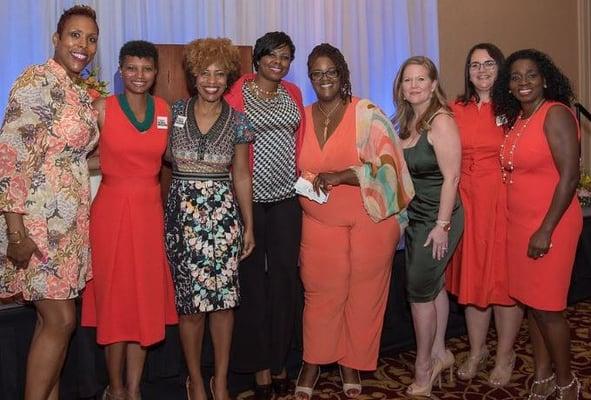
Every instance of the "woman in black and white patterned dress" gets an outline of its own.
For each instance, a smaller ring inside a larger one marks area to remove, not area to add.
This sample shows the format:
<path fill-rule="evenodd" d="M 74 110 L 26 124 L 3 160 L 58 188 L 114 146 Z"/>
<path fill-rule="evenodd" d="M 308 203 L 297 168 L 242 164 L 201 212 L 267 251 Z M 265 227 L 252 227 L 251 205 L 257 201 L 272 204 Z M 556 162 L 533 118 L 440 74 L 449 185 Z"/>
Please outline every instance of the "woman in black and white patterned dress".
<path fill-rule="evenodd" d="M 233 308 L 239 304 L 238 270 L 239 260 L 250 255 L 254 246 L 251 180 L 248 165 L 248 143 L 252 142 L 253 136 L 244 114 L 231 108 L 222 97 L 227 88 L 237 77 L 239 69 L 239 55 L 229 39 L 200 39 L 187 44 L 185 58 L 197 94 L 189 99 L 176 102 L 173 106 L 173 124 L 166 156 L 172 165 L 172 177 L 165 214 L 166 248 L 175 286 L 181 342 L 189 374 L 187 381 L 187 394 L 189 399 L 206 398 L 206 392 L 201 373 L 201 346 L 206 315 L 209 314 L 209 325 L 215 354 L 215 372 L 209 386 L 215 399 L 228 399 L 227 377 L 233 322 Z M 228 172 L 232 166 L 232 177 Z"/>
<path fill-rule="evenodd" d="M 303 133 L 304 114 L 300 90 L 294 85 L 283 80 L 288 72 L 295 53 L 295 48 L 289 36 L 282 32 L 270 32 L 257 40 L 254 50 L 253 61 L 257 74 L 246 74 L 236 82 L 226 97 L 227 101 L 238 110 L 244 111 L 255 133 L 256 141 L 251 147 L 251 167 L 253 179 L 253 206 L 255 239 L 258 244 L 252 255 L 240 263 L 240 286 L 244 301 L 236 312 L 236 324 L 232 349 L 232 368 L 238 372 L 255 373 L 255 398 L 260 399 L 270 399 L 273 391 L 282 397 L 288 393 L 288 382 L 285 366 L 294 329 L 296 298 L 298 277 L 297 266 L 301 226 L 301 212 L 293 187 L 297 178 L 296 167 L 296 154 L 300 146 Z"/>

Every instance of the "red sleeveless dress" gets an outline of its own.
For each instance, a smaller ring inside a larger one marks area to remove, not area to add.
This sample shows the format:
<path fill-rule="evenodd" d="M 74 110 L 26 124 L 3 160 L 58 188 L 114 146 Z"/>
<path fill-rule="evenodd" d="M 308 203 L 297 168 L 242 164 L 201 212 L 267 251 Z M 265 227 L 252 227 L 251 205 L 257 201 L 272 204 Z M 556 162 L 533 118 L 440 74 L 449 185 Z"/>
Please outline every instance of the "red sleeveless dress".
<path fill-rule="evenodd" d="M 505 162 L 507 162 L 508 152 L 516 138 L 515 133 L 523 129 L 516 144 L 513 159 L 514 169 L 507 184 L 508 220 L 507 243 L 507 256 L 509 279 L 509 294 L 518 301 L 532 308 L 549 311 L 559 311 L 565 308 L 572 270 L 578 241 L 582 228 L 582 212 L 576 194 L 552 234 L 553 246 L 545 256 L 535 260 L 527 256 L 528 243 L 532 235 L 540 226 L 549 208 L 559 177 L 544 131 L 544 122 L 550 107 L 567 107 L 560 103 L 547 101 L 532 117 L 523 130 L 524 121 L 518 120 L 516 125 L 505 144 Z M 576 132 L 580 140 L 580 132 Z"/>
<path fill-rule="evenodd" d="M 154 121 L 149 129 L 143 132 L 138 131 L 123 112 L 116 96 L 106 98 L 105 111 L 105 122 L 100 134 L 99 145 L 102 180 L 96 197 L 91 207 L 90 226 L 90 236 L 94 279 L 89 282 L 83 297 L 82 326 L 97 326 L 97 343 L 108 344 L 124 341 L 138 342 L 143 346 L 148 346 L 164 339 L 165 325 L 177 323 L 172 280 L 164 249 L 163 208 L 160 195 L 159 173 L 163 154 L 167 145 L 168 127 L 171 123 L 169 107 L 164 100 L 154 97 L 155 105 Z"/>

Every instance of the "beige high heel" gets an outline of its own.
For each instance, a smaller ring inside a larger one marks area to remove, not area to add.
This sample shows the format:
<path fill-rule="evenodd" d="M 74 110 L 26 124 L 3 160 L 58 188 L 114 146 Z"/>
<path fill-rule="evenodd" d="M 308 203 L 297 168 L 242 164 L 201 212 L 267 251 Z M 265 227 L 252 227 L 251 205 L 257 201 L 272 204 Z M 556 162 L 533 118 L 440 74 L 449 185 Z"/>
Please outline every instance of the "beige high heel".
<path fill-rule="evenodd" d="M 343 392 L 348 399 L 353 399 L 358 398 L 362 391 L 361 377 L 360 379 L 359 370 L 356 370 L 357 378 L 360 383 L 346 383 L 344 380 L 341 367 L 339 364 L 339 372 L 341 379 Z"/>
<path fill-rule="evenodd" d="M 415 397 L 431 397 L 432 386 L 436 379 L 439 379 L 439 384 L 441 388 L 441 372 L 443 369 L 443 365 L 442 360 L 438 358 L 432 361 L 432 369 L 429 382 L 426 385 L 422 386 L 419 385 L 415 382 L 408 386 L 406 393 L 408 396 Z"/>
<path fill-rule="evenodd" d="M 489 357 L 489 352 L 486 347 L 485 350 L 476 356 L 471 356 L 467 357 L 465 361 L 459 366 L 457 373 L 459 379 L 465 380 L 469 380 L 473 378 L 477 373 L 485 368 Z"/>
<path fill-rule="evenodd" d="M 321 374 L 320 368 L 321 367 L 317 366 L 317 371 L 315 380 L 312 386 L 313 387 L 303 386 L 299 384 L 300 378 L 304 365 L 301 366 L 296 382 L 296 386 L 294 392 L 294 398 L 298 399 L 311 400 L 313 395 L 314 389 L 319 379 Z"/>
<path fill-rule="evenodd" d="M 493 369 L 489 377 L 488 381 L 491 386 L 498 387 L 504 387 L 510 382 L 512 374 L 515 365 L 516 359 L 516 355 L 514 351 L 508 363 L 503 366 L 497 364 Z"/>

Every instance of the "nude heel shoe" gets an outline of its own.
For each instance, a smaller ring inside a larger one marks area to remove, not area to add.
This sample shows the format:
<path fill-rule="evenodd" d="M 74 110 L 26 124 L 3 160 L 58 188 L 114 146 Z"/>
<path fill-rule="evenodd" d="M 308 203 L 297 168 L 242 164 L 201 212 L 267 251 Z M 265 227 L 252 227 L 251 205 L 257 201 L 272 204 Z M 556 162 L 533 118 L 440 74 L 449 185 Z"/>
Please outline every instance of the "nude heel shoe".
<path fill-rule="evenodd" d="M 303 386 L 299 384 L 300 380 L 300 376 L 302 372 L 304 366 L 302 365 L 298 374 L 296 382 L 296 386 L 294 392 L 294 399 L 302 398 L 304 394 L 306 400 L 311 400 L 313 395 L 314 389 L 320 377 L 320 368 L 321 367 L 317 366 L 317 372 L 315 380 L 312 387 Z M 298 398 L 298 393 L 300 395 Z"/>
<path fill-rule="evenodd" d="M 495 366 L 490 375 L 488 381 L 491 386 L 498 387 L 504 387 L 510 382 L 512 374 L 515 365 L 516 359 L 516 355 L 514 351 L 508 363 L 503 366 L 501 365 L 495 365 Z"/>
<path fill-rule="evenodd" d="M 345 395 L 348 399 L 353 399 L 358 398 L 362 391 L 361 379 L 358 370 L 356 370 L 359 383 L 345 383 L 343 376 L 341 367 L 339 364 L 339 372 L 342 384 L 342 388 Z M 351 395 L 350 392 L 354 392 Z"/>
<path fill-rule="evenodd" d="M 477 373 L 485 368 L 489 357 L 489 352 L 487 348 L 483 352 L 476 356 L 471 356 L 467 357 L 465 361 L 461 364 L 457 372 L 458 378 L 464 380 L 469 380 L 473 378 Z"/>
<path fill-rule="evenodd" d="M 454 382 L 454 372 L 455 358 L 452 352 L 446 348 L 444 357 L 439 359 L 441 363 L 441 373 L 446 370 L 449 369 L 448 383 L 453 384 Z M 439 380 L 439 386 L 441 389 L 441 374 Z"/>
<path fill-rule="evenodd" d="M 438 358 L 432 361 L 432 368 L 429 382 L 425 385 L 421 386 L 414 382 L 407 387 L 406 394 L 411 397 L 430 397 L 432 389 L 433 384 L 438 378 L 440 387 L 441 385 L 441 378 L 442 364 L 441 360 Z"/>

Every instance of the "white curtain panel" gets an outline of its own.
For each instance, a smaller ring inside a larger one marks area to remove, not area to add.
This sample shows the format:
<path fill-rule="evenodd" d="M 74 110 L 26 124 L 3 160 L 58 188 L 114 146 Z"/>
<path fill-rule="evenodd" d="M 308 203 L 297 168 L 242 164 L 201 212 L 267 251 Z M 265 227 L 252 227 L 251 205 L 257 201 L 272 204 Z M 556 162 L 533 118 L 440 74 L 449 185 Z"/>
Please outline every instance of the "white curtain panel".
<path fill-rule="evenodd" d="M 296 45 L 296 56 L 288 78 L 298 84 L 303 92 L 306 105 L 315 99 L 307 77 L 306 57 L 314 46 L 323 42 L 329 42 L 341 50 L 349 64 L 354 95 L 372 99 L 389 114 L 393 112 L 392 97 L 392 82 L 399 65 L 410 55 L 427 55 L 438 63 L 437 0 L 88 0 L 84 2 L 69 0 L 0 0 L 0 40 L 3 45 L 0 79 L 0 116 L 3 115 L 9 90 L 14 80 L 27 65 L 43 62 L 53 54 L 51 38 L 62 10 L 78 3 L 85 3 L 96 9 L 100 28 L 99 49 L 94 64 L 100 66 L 102 79 L 112 82 L 117 68 L 118 51 L 123 43 L 129 40 L 142 39 L 158 43 L 185 43 L 196 38 L 209 37 L 227 37 L 237 44 L 253 46 L 257 38 L 269 31 L 280 30 L 289 34 Z"/>

